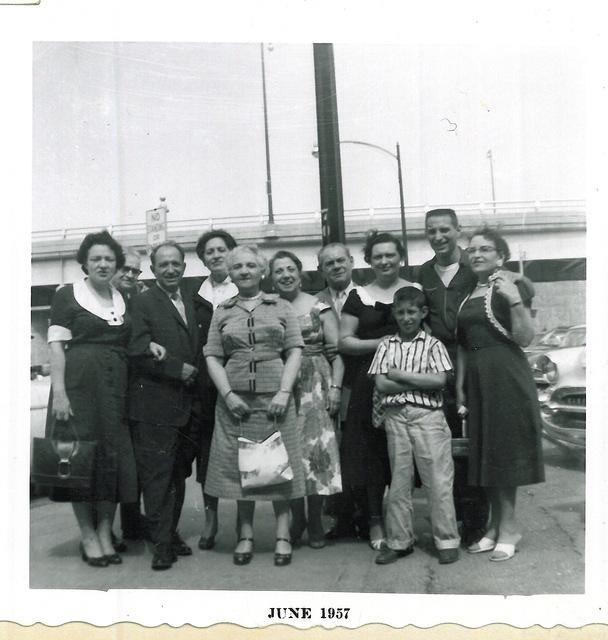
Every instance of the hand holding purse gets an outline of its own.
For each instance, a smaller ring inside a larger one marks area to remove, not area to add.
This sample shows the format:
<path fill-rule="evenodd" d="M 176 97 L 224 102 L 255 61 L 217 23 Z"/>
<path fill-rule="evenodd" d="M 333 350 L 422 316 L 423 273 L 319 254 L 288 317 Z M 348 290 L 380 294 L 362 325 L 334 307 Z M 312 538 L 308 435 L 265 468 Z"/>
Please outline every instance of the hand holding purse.
<path fill-rule="evenodd" d="M 242 419 L 240 423 L 241 434 L 238 438 L 238 465 L 242 489 L 256 489 L 284 483 L 292 480 L 294 475 L 290 465 L 287 451 L 280 432 L 276 427 L 276 417 L 273 421 L 275 431 L 261 441 L 255 441 L 244 437 L 243 432 Z"/>
<path fill-rule="evenodd" d="M 54 439 L 55 429 L 59 421 L 55 420 L 52 426 L 49 438 L 34 438 L 33 445 L 31 479 L 33 483 L 44 486 L 84 490 L 90 489 L 93 481 L 95 462 L 96 442 L 78 440 L 78 435 L 69 420 L 64 423 L 70 426 L 74 439 Z"/>

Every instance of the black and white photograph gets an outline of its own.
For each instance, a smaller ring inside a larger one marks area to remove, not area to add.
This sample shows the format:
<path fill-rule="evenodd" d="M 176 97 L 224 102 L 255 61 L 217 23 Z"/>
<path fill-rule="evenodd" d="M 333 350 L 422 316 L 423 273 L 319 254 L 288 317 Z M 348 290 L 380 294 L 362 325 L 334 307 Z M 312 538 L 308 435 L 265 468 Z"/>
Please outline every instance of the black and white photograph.
<path fill-rule="evenodd" d="M 54 624 L 76 619 L 95 622 L 242 621 L 244 625 L 355 626 L 370 621 L 549 624 L 599 620 L 605 558 L 600 489 L 606 485 L 600 420 L 587 422 L 587 324 L 593 322 L 587 292 L 590 201 L 589 50 L 580 39 L 398 38 L 358 38 L 304 29 L 300 38 L 275 28 L 194 37 L 155 25 L 131 37 L 129 29 L 36 27 L 29 38 L 29 137 L 31 222 L 20 259 L 30 257 L 29 279 L 20 275 L 24 309 L 29 285 L 31 331 L 10 380 L 25 405 L 24 354 L 30 352 L 30 423 L 21 425 L 19 509 L 19 584 Z M 202 612 L 185 606 L 197 595 L 215 604 Z M 66 610 L 50 609 L 66 590 L 75 595 Z M 230 592 L 238 592 L 246 610 L 230 613 Z M 605 363 L 602 339 L 588 357 Z"/>

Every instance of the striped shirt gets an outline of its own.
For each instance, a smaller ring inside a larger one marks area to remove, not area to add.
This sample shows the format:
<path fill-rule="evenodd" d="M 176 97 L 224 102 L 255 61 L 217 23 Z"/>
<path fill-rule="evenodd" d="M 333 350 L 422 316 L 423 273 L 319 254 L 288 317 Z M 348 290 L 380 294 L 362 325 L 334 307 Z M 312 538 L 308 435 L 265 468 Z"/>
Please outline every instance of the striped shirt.
<path fill-rule="evenodd" d="M 374 358 L 368 371 L 369 375 L 387 374 L 390 368 L 397 368 L 404 372 L 417 373 L 438 373 L 450 371 L 453 367 L 445 346 L 438 340 L 421 329 L 411 341 L 405 341 L 397 334 L 384 338 L 377 348 Z M 421 390 L 417 389 L 394 394 L 381 394 L 382 398 L 381 406 L 396 406 L 408 404 L 434 409 L 442 407 L 443 401 L 441 390 Z"/>

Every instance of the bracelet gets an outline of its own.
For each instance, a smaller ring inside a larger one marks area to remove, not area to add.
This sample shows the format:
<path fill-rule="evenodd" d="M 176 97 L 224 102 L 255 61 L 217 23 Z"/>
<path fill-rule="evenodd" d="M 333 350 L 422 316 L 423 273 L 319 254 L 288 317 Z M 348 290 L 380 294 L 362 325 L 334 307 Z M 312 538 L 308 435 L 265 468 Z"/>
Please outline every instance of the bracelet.
<path fill-rule="evenodd" d="M 224 400 L 226 400 L 227 396 L 234 392 L 233 391 L 232 389 L 228 390 L 223 396 Z"/>
<path fill-rule="evenodd" d="M 342 387 L 339 385 L 332 384 L 331 386 L 330 384 L 330 388 L 335 389 L 342 390 Z"/>
<path fill-rule="evenodd" d="M 512 308 L 521 304 L 523 304 L 523 301 L 521 300 L 519 300 L 515 302 L 510 304 L 510 308 Z"/>

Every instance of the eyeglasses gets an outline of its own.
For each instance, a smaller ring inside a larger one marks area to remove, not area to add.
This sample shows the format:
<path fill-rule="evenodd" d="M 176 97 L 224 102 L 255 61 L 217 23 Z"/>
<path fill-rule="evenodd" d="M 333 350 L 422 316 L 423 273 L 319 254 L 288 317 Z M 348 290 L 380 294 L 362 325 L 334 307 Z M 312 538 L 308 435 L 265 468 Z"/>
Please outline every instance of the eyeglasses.
<path fill-rule="evenodd" d="M 124 266 L 123 268 L 122 266 L 122 271 L 124 274 L 131 273 L 135 276 L 139 276 L 142 272 L 140 269 Z"/>
<path fill-rule="evenodd" d="M 497 251 L 496 247 L 490 246 L 483 246 L 479 247 L 469 247 L 465 249 L 465 250 L 468 255 L 472 255 L 478 252 L 482 254 L 488 254 Z"/>

